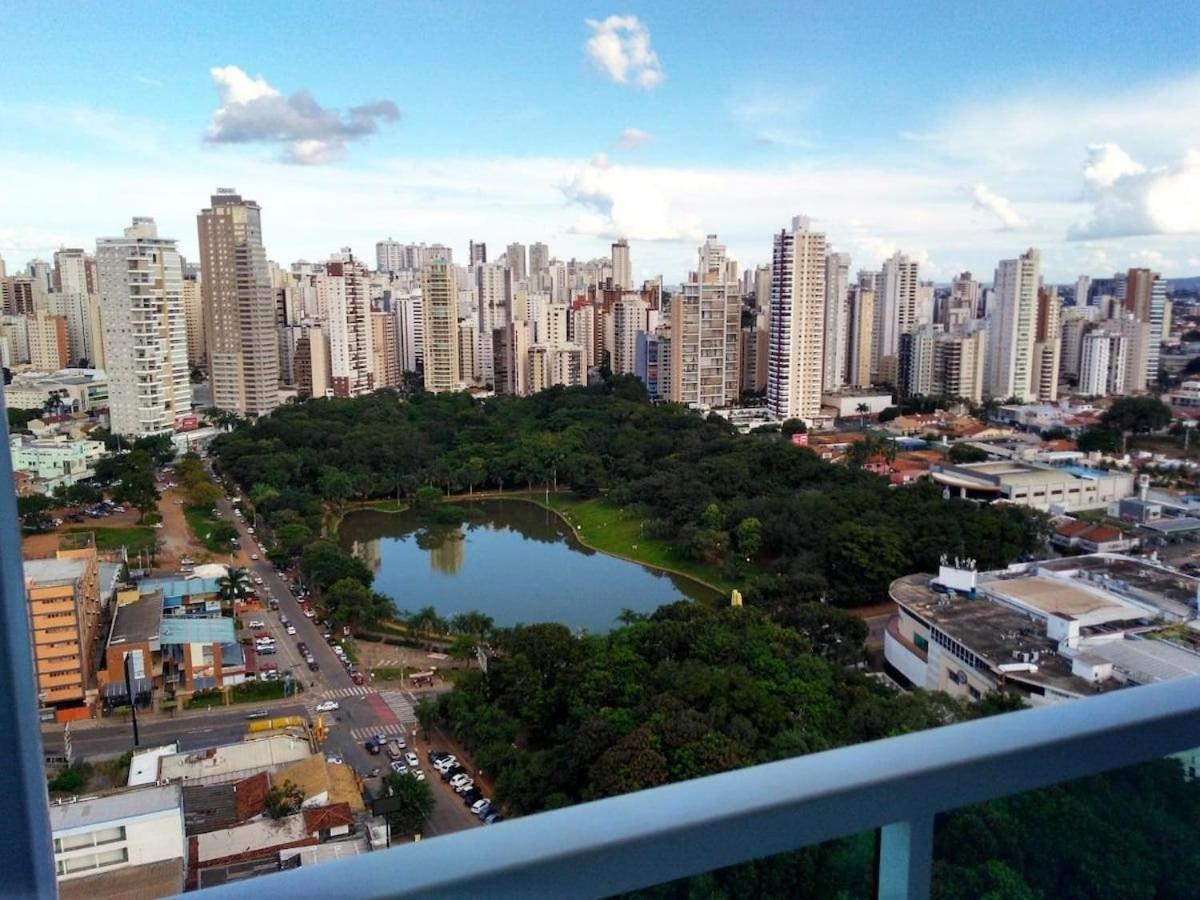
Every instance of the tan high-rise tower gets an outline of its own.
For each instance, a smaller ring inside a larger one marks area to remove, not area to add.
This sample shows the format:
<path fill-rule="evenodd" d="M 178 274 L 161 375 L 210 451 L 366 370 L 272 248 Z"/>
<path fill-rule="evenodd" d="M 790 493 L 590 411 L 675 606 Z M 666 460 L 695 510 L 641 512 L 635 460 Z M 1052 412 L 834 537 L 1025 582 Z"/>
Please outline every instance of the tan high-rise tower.
<path fill-rule="evenodd" d="M 247 415 L 263 415 L 272 411 L 279 403 L 279 357 L 274 297 L 262 237 L 260 207 L 229 189 L 221 189 L 211 197 L 211 208 L 202 210 L 197 219 L 201 269 L 201 292 L 213 406 Z"/>
<path fill-rule="evenodd" d="M 826 238 L 823 233 L 812 231 L 807 217 L 795 216 L 790 231 L 786 229 L 775 235 L 773 253 L 767 391 L 768 409 L 773 417 L 780 420 L 795 418 L 810 420 L 819 415 L 823 369 L 823 349 L 826 293 Z"/>
<path fill-rule="evenodd" d="M 456 312 L 457 291 L 455 269 L 448 261 L 438 259 L 425 266 L 422 271 L 423 357 L 424 388 L 431 392 L 454 391 L 460 388 L 458 322 Z"/>

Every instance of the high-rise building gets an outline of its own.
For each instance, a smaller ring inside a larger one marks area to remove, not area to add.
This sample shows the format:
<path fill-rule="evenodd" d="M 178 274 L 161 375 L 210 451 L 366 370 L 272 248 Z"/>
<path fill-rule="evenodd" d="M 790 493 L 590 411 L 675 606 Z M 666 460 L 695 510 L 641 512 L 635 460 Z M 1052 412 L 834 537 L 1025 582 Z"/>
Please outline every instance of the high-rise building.
<path fill-rule="evenodd" d="M 526 246 L 520 243 L 512 243 L 507 246 L 505 253 L 507 265 L 512 274 L 512 280 L 523 280 L 527 278 L 529 270 L 528 268 Z"/>
<path fill-rule="evenodd" d="M 183 281 L 182 298 L 187 334 L 188 365 L 193 368 L 207 369 L 207 347 L 203 301 L 199 278 L 185 274 Z"/>
<path fill-rule="evenodd" d="M 302 397 L 323 398 L 331 393 L 331 380 L 328 339 L 324 329 L 320 325 L 310 324 L 302 327 L 302 333 L 296 343 L 293 359 L 293 370 L 298 392 Z"/>
<path fill-rule="evenodd" d="M 475 283 L 478 308 L 476 334 L 480 345 L 471 355 L 477 359 L 480 378 L 485 383 L 494 384 L 495 378 L 492 339 L 493 331 L 506 325 L 511 319 L 513 271 L 499 264 L 480 263 L 474 266 Z M 464 375 L 469 370 L 462 365 Z"/>
<path fill-rule="evenodd" d="M 930 396 L 936 394 L 934 372 L 934 348 L 937 335 L 931 325 L 922 325 L 907 333 L 901 335 L 898 355 L 896 388 L 901 397 Z"/>
<path fill-rule="evenodd" d="M 60 316 L 66 321 L 67 341 L 67 354 L 71 365 L 77 364 L 82 360 L 87 360 L 89 365 L 95 366 L 97 335 L 93 328 L 92 309 L 95 303 L 95 295 L 84 292 L 57 292 L 49 296 L 49 312 L 56 316 Z"/>
<path fill-rule="evenodd" d="M 398 297 L 395 302 L 398 317 L 401 366 L 403 372 L 419 372 L 423 367 L 424 339 L 424 325 L 422 296 L 419 288 Z"/>
<path fill-rule="evenodd" d="M 1058 385 L 1060 374 L 1061 346 L 1061 334 L 1060 321 L 1061 307 L 1056 288 L 1038 288 L 1037 309 L 1033 350 L 1033 386 L 1037 399 L 1042 402 L 1055 402 L 1058 397 Z"/>
<path fill-rule="evenodd" d="M 741 346 L 739 358 L 740 370 L 740 388 L 743 393 L 762 393 L 766 390 L 768 360 L 769 334 L 767 329 L 752 325 L 741 329 Z"/>
<path fill-rule="evenodd" d="M 610 367 L 613 374 L 634 374 L 636 369 L 636 349 L 638 332 L 648 330 L 648 304 L 638 292 L 625 292 L 612 306 L 611 315 L 612 331 Z"/>
<path fill-rule="evenodd" d="M 92 294 L 96 292 L 95 279 L 95 261 L 87 255 L 83 249 L 75 248 L 62 248 L 54 253 L 53 288 L 55 293 Z"/>
<path fill-rule="evenodd" d="M 1123 393 L 1126 380 L 1127 350 L 1128 346 L 1125 336 L 1102 328 L 1095 328 L 1082 336 L 1080 355 L 1078 393 L 1085 396 L 1100 396 Z"/>
<path fill-rule="evenodd" d="M 794 418 L 810 420 L 819 415 L 823 367 L 822 358 L 824 332 L 826 239 L 823 233 L 811 230 L 809 218 L 796 215 L 790 227 L 775 235 L 772 262 L 772 285 L 769 321 L 770 333 L 768 363 L 767 402 L 769 413 L 779 421 Z"/>
<path fill-rule="evenodd" d="M 398 315 L 394 312 L 372 312 L 370 316 L 372 331 L 372 359 L 373 383 L 376 388 L 397 388 L 401 386 L 402 380 Z"/>
<path fill-rule="evenodd" d="M 1074 306 L 1079 307 L 1085 307 L 1089 305 L 1089 297 L 1091 285 L 1091 278 L 1087 275 L 1080 275 L 1077 279 L 1074 297 Z"/>
<path fill-rule="evenodd" d="M 848 253 L 830 253 L 826 259 L 824 343 L 823 354 L 823 391 L 830 392 L 840 389 L 845 383 L 848 364 L 849 324 L 849 275 L 850 257 Z"/>
<path fill-rule="evenodd" d="M 772 277 L 770 265 L 758 265 L 754 272 L 754 281 L 755 309 L 756 313 L 764 317 L 764 328 L 766 325 L 766 319 L 769 315 Z"/>
<path fill-rule="evenodd" d="M 1069 379 L 1078 379 L 1080 372 L 1080 358 L 1083 334 L 1092 328 L 1098 317 L 1098 308 L 1094 306 L 1080 306 L 1076 305 L 1062 310 L 1062 320 L 1060 324 L 1061 341 L 1060 360 L 1060 376 Z"/>
<path fill-rule="evenodd" d="M 480 346 L 481 340 L 478 328 L 474 321 L 467 319 L 459 320 L 457 327 L 459 370 L 460 379 L 466 382 L 477 382 L 482 381 L 480 359 Z"/>
<path fill-rule="evenodd" d="M 615 287 L 624 290 L 630 290 L 634 289 L 629 244 L 623 237 L 611 245 L 612 280 Z"/>
<path fill-rule="evenodd" d="M 70 363 L 67 323 L 65 316 L 55 315 L 40 309 L 36 314 L 28 318 L 27 330 L 29 343 L 30 364 L 37 369 L 51 372 L 66 367 Z"/>
<path fill-rule="evenodd" d="M 933 386 L 935 394 L 948 397 L 956 397 L 978 405 L 983 399 L 983 378 L 986 346 L 985 339 L 986 333 L 981 329 L 968 334 L 940 334 L 935 338 L 933 368 L 934 377 Z"/>
<path fill-rule="evenodd" d="M 989 310 L 989 341 L 986 360 L 988 396 L 1003 400 L 1014 397 L 1022 403 L 1037 397 L 1034 375 L 1034 347 L 1037 323 L 1040 254 L 1032 248 L 1016 259 L 1002 260 L 996 272 L 995 286 L 996 298 L 994 310 Z"/>
<path fill-rule="evenodd" d="M 39 706 L 49 709 L 85 708 L 89 694 L 95 696 L 91 681 L 94 671 L 94 651 L 99 645 L 101 618 L 101 598 L 96 551 L 92 545 L 75 549 L 59 549 L 54 558 L 24 560 L 24 586 L 31 630 L 30 641 L 36 648 L 36 671 Z"/>
<path fill-rule="evenodd" d="M 190 412 L 192 395 L 187 362 L 186 328 L 182 306 L 182 265 L 174 240 L 159 237 L 154 219 L 137 217 L 121 238 L 98 238 L 96 256 L 99 294 L 102 306 L 103 340 L 108 378 L 111 427 L 115 434 L 138 437 L 172 432 L 178 418 Z"/>
<path fill-rule="evenodd" d="M 528 273 L 531 277 L 548 271 L 550 261 L 549 250 L 546 244 L 539 242 L 535 242 L 529 246 Z"/>
<path fill-rule="evenodd" d="M 1122 335 L 1125 339 L 1125 367 L 1123 387 L 1112 393 L 1130 394 L 1145 391 L 1147 387 L 1148 358 L 1150 343 L 1150 324 L 1142 321 L 1129 314 L 1123 314 L 1119 318 L 1108 320 L 1104 323 L 1106 329 Z"/>
<path fill-rule="evenodd" d="M 698 252 L 699 266 L 673 297 L 670 305 L 672 370 L 675 374 L 670 393 L 671 401 L 703 409 L 735 405 L 740 395 L 741 376 L 738 357 L 740 346 L 741 290 L 736 274 L 736 264 L 727 258 L 725 246 L 717 241 L 717 235 L 709 235 Z"/>
<path fill-rule="evenodd" d="M 565 304 L 542 302 L 537 305 L 536 315 L 532 316 L 534 324 L 534 343 L 543 344 L 553 349 L 564 345 L 568 342 L 570 335 L 570 308 Z"/>
<path fill-rule="evenodd" d="M 951 294 L 951 306 L 967 307 L 970 311 L 968 318 L 978 318 L 980 314 L 979 306 L 980 288 L 978 281 L 974 280 L 970 272 L 964 272 L 952 279 Z"/>
<path fill-rule="evenodd" d="M 373 354 L 367 267 L 346 248 L 326 263 L 324 273 L 317 280 L 319 304 L 325 312 L 325 327 L 328 333 L 331 386 L 334 395 L 340 397 L 361 396 L 374 390 Z"/>
<path fill-rule="evenodd" d="M 918 263 L 898 252 L 885 261 L 879 275 L 875 298 L 875 321 L 873 326 L 872 377 L 885 383 L 894 383 L 900 335 L 909 332 L 916 326 L 918 317 Z"/>
<path fill-rule="evenodd" d="M 1161 344 L 1167 335 L 1164 325 L 1168 318 L 1166 311 L 1166 282 L 1160 274 L 1144 268 L 1130 268 L 1127 273 L 1123 307 L 1125 311 L 1140 321 L 1148 324 L 1145 358 L 1146 370 L 1146 385 L 1154 385 L 1158 381 Z"/>
<path fill-rule="evenodd" d="M 406 246 L 390 238 L 376 243 L 376 254 L 377 270 L 381 272 L 394 273 L 410 268 Z"/>
<path fill-rule="evenodd" d="M 35 311 L 35 283 L 29 276 L 13 276 L 0 280 L 0 298 L 2 298 L 3 310 L 4 315 L 32 315 Z"/>
<path fill-rule="evenodd" d="M 455 391 L 460 388 L 460 378 L 458 352 L 458 322 L 456 312 L 457 291 L 454 267 L 446 260 L 435 260 L 422 268 L 423 366 L 424 388 L 430 392 Z"/>
<path fill-rule="evenodd" d="M 468 265 L 472 266 L 487 262 L 487 254 L 486 243 L 477 243 L 473 240 L 469 242 L 469 254 Z"/>
<path fill-rule="evenodd" d="M 246 415 L 267 415 L 279 405 L 279 352 L 275 302 L 262 236 L 261 210 L 257 204 L 226 188 L 211 196 L 211 206 L 201 211 L 197 219 L 200 251 L 201 292 L 213 406 Z"/>
<path fill-rule="evenodd" d="M 874 290 L 860 285 L 853 289 L 850 299 L 847 384 L 853 387 L 869 387 L 872 383 L 871 364 L 874 350 L 875 296 Z"/>
<path fill-rule="evenodd" d="M 524 321 L 513 321 L 493 331 L 493 356 L 495 363 L 496 378 L 494 389 L 498 393 L 522 396 L 528 393 L 529 350 L 532 343 L 530 324 Z"/>
<path fill-rule="evenodd" d="M 597 343 L 596 311 L 593 305 L 585 300 L 571 306 L 568 315 L 569 337 L 571 341 L 580 346 L 583 352 L 583 363 L 585 370 L 593 368 L 599 364 L 596 347 Z"/>

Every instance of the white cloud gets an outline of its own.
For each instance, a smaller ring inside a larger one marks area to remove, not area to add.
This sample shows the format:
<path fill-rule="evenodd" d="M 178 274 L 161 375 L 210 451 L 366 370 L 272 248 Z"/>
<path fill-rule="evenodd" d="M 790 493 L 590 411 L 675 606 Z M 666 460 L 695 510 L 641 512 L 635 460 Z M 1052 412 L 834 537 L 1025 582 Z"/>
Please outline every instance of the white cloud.
<path fill-rule="evenodd" d="M 399 108 L 390 100 L 375 101 L 350 108 L 345 112 L 320 106 L 307 90 L 299 90 L 286 98 L 260 75 L 253 78 L 235 65 L 211 68 L 210 73 L 217 87 L 220 103 L 208 126 L 205 139 L 212 144 L 268 143 L 281 145 L 281 159 L 286 162 L 308 165 L 326 163 L 345 157 L 348 142 L 363 139 L 377 132 L 380 122 L 396 121 L 400 117 Z"/>
<path fill-rule="evenodd" d="M 626 127 L 620 134 L 617 141 L 617 145 L 623 149 L 634 149 L 654 141 L 656 137 L 650 133 L 635 127 Z"/>
<path fill-rule="evenodd" d="M 660 61 L 652 48 L 649 30 L 636 16 L 611 15 L 603 20 L 586 19 L 586 24 L 592 33 L 585 44 L 585 51 L 595 66 L 615 82 L 621 84 L 633 83 L 642 88 L 651 89 L 659 85 L 665 77 Z"/>
<path fill-rule="evenodd" d="M 1014 230 L 1026 227 L 1026 222 L 1016 211 L 1009 200 L 991 190 L 986 184 L 980 182 L 975 184 L 968 190 L 974 206 L 991 214 L 997 218 L 1005 229 Z"/>
<path fill-rule="evenodd" d="M 1188 234 L 1200 232 L 1200 151 L 1190 150 L 1175 164 L 1148 169 L 1115 144 L 1090 145 L 1088 162 L 1084 170 L 1085 194 L 1091 205 L 1089 218 L 1069 228 L 1068 237 L 1072 239 L 1150 235 Z"/>
<path fill-rule="evenodd" d="M 670 200 L 655 188 L 653 170 L 611 165 L 605 158 L 604 165 L 591 164 L 575 171 L 561 189 L 568 202 L 584 207 L 586 211 L 576 219 L 570 230 L 574 233 L 606 238 L 626 237 L 632 240 L 651 241 L 699 240 L 703 234 L 698 215 L 678 215 L 672 210 Z"/>

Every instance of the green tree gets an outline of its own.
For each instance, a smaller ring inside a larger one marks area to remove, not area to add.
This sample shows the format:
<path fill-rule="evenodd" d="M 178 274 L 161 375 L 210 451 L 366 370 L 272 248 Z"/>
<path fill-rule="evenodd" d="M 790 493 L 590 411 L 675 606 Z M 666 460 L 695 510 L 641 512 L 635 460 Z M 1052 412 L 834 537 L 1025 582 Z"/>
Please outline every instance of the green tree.
<path fill-rule="evenodd" d="M 405 624 L 411 629 L 418 634 L 426 636 L 445 634 L 448 629 L 447 621 L 439 615 L 433 606 L 427 606 L 422 608 L 408 618 Z"/>
<path fill-rule="evenodd" d="M 229 566 L 225 575 L 218 580 L 218 596 L 226 606 L 231 606 L 236 602 L 243 600 L 251 594 L 253 589 L 249 573 L 245 568 Z"/>
<path fill-rule="evenodd" d="M 454 615 L 449 622 L 449 629 L 452 633 L 469 635 L 478 638 L 485 638 L 494 629 L 494 620 L 491 616 L 476 610 L 473 610 Z"/>
<path fill-rule="evenodd" d="M 353 579 L 368 587 L 373 582 L 373 575 L 361 560 L 347 553 L 331 541 L 319 540 L 306 545 L 301 558 L 301 570 L 307 580 L 322 590 L 326 590 L 338 581 L 348 578 Z"/>
<path fill-rule="evenodd" d="M 340 625 L 344 624 L 359 625 L 370 628 L 375 626 L 391 612 L 392 606 L 389 599 L 371 590 L 356 579 L 344 577 L 332 585 L 323 593 L 326 608 L 335 623 Z"/>
<path fill-rule="evenodd" d="M 456 634 L 450 645 L 448 652 L 451 657 L 457 659 L 466 663 L 468 668 L 470 667 L 470 661 L 475 658 L 476 653 L 477 641 L 471 634 Z"/>
<path fill-rule="evenodd" d="M 387 814 L 387 821 L 394 835 L 408 835 L 419 834 L 433 811 L 435 804 L 433 794 L 427 781 L 419 780 L 407 774 L 389 773 L 383 777 L 383 788 L 385 796 L 399 800 L 399 808 Z"/>
<path fill-rule="evenodd" d="M 982 462 L 988 460 L 988 455 L 986 451 L 981 448 L 964 443 L 956 443 L 950 449 L 948 453 L 948 458 L 950 462 L 958 464 L 965 463 Z"/>
<path fill-rule="evenodd" d="M 1120 431 L 1103 427 L 1095 427 L 1087 429 L 1080 433 L 1077 439 L 1078 449 L 1083 452 L 1091 452 L 1114 453 L 1122 450 L 1124 445 L 1124 435 Z"/>
<path fill-rule="evenodd" d="M 305 791 L 291 781 L 286 779 L 281 783 L 272 785 L 266 796 L 266 808 L 269 816 L 275 820 L 300 811 L 305 798 Z"/>
<path fill-rule="evenodd" d="M 735 530 L 735 539 L 739 552 L 748 557 L 756 556 L 761 548 L 762 540 L 762 529 L 760 520 L 752 516 L 743 519 L 739 522 Z"/>
<path fill-rule="evenodd" d="M 1150 396 L 1128 396 L 1117 398 L 1101 418 L 1105 427 L 1121 432 L 1122 451 L 1126 450 L 1128 437 L 1131 433 L 1145 433 L 1164 429 L 1171 424 L 1172 418 L 1171 408 L 1156 397 Z"/>
<path fill-rule="evenodd" d="M 120 459 L 118 472 L 119 480 L 113 492 L 113 498 L 116 502 L 133 506 L 140 511 L 143 521 L 148 513 L 156 510 L 159 495 L 155 484 L 154 473 L 154 459 L 147 450 L 137 449 L 126 454 Z"/>

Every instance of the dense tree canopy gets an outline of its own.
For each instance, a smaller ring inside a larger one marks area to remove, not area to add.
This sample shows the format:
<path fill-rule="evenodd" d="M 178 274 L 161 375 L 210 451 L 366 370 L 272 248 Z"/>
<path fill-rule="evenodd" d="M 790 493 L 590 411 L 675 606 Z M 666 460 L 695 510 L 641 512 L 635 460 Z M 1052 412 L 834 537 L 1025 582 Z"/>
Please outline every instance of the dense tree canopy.
<path fill-rule="evenodd" d="M 256 508 L 281 535 L 283 526 L 300 526 L 313 536 L 321 534 L 324 509 L 339 510 L 348 500 L 404 496 L 420 508 L 432 507 L 443 493 L 559 485 L 636 510 L 645 517 L 647 535 L 672 541 L 683 555 L 718 566 L 744 587 L 747 600 L 775 611 L 794 603 L 823 599 L 845 606 L 878 602 L 892 577 L 935 566 L 942 552 L 967 553 L 986 567 L 1003 565 L 1040 543 L 1042 522 L 1019 508 L 981 508 L 965 501 L 947 500 L 930 484 L 891 488 L 885 478 L 826 463 L 813 453 L 775 435 L 738 435 L 724 420 L 671 405 L 651 406 L 638 379 L 617 378 L 598 388 L 551 389 L 528 398 L 496 397 L 479 402 L 464 394 L 415 394 L 405 401 L 388 391 L 353 400 L 327 399 L 286 406 L 252 424 L 245 422 L 213 443 L 221 467 L 247 490 L 259 492 Z M 370 584 L 369 574 L 351 572 L 328 543 L 316 554 L 304 549 L 305 573 L 325 587 L 345 576 Z M 304 546 L 304 531 L 293 528 L 286 533 L 295 553 Z M 850 554 L 838 538 L 852 532 L 857 541 Z"/>

